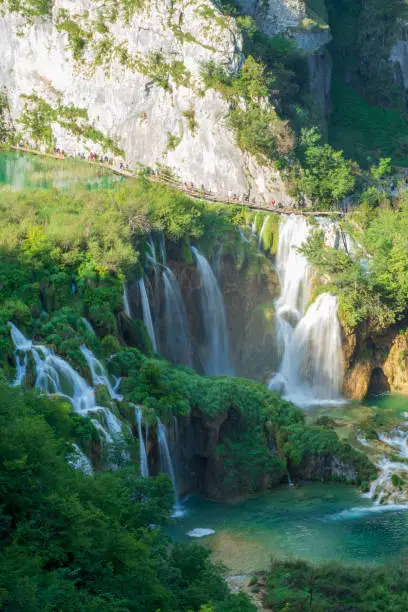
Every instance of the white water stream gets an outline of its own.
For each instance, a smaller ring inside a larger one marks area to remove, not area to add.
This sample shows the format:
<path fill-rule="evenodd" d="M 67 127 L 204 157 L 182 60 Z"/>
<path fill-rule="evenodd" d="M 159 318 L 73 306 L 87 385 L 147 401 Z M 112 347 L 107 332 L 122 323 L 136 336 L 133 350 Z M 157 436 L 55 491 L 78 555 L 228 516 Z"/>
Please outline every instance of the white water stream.
<path fill-rule="evenodd" d="M 208 261 L 195 247 L 191 247 L 202 281 L 202 285 L 200 293 L 201 303 L 201 311 L 203 332 L 202 353 L 202 362 L 205 375 L 210 376 L 233 376 L 234 372 L 231 364 L 228 333 L 225 311 L 222 294 L 216 278 L 212 269 Z"/>
<path fill-rule="evenodd" d="M 76 372 L 68 362 L 53 353 L 51 349 L 43 345 L 35 344 L 24 336 L 14 324 L 10 322 L 11 335 L 16 351 L 16 364 L 18 364 L 23 352 L 25 358 L 31 353 L 35 366 L 35 387 L 49 395 L 57 395 L 70 401 L 75 412 L 85 416 L 89 416 L 97 429 L 102 432 L 108 442 L 112 442 L 112 436 L 122 435 L 122 424 L 109 408 L 96 405 L 94 390 L 80 374 Z M 98 383 L 107 386 L 109 392 L 118 397 L 108 381 L 106 374 L 102 377 L 103 366 L 89 350 L 84 347 L 86 350 L 84 354 L 94 368 Z M 98 412 L 103 413 L 107 431 L 95 416 Z"/>
<path fill-rule="evenodd" d="M 310 295 L 312 271 L 306 259 L 297 249 L 308 239 L 311 228 L 306 218 L 300 216 L 292 215 L 281 219 L 279 231 L 279 243 L 276 263 L 281 285 L 281 294 L 276 303 L 276 332 L 279 351 L 282 357 L 280 369 L 269 382 L 269 388 L 281 392 L 285 397 L 299 406 L 309 406 L 315 404 L 341 401 L 341 390 L 343 378 L 341 339 L 341 331 L 337 315 L 337 298 L 327 293 L 322 294 L 306 309 Z"/>

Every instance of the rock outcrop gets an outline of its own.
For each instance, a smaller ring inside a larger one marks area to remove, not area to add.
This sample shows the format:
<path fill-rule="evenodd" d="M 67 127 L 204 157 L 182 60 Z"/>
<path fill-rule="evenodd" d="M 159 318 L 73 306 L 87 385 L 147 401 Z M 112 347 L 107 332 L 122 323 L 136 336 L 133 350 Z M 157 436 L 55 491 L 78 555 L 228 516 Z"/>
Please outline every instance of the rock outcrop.
<path fill-rule="evenodd" d="M 371 335 L 367 337 L 361 331 L 344 337 L 343 350 L 345 367 L 344 388 L 344 395 L 350 399 L 361 400 L 369 396 L 391 391 L 393 392 L 408 393 L 408 333 L 400 325 L 390 329 L 382 336 Z"/>
<path fill-rule="evenodd" d="M 14 124 L 25 139 L 32 144 L 47 131 L 56 146 L 73 155 L 91 150 L 100 155 L 116 156 L 116 164 L 123 157 L 132 170 L 141 167 L 168 167 L 178 177 L 220 195 L 247 194 L 259 201 L 275 200 L 287 205 L 291 202 L 279 174 L 270 165 L 260 166 L 254 157 L 244 153 L 236 146 L 234 136 L 227 124 L 228 104 L 216 90 L 204 88 L 201 76 L 202 66 L 210 61 L 222 64 L 229 72 L 237 71 L 242 60 L 240 53 L 242 41 L 234 20 L 223 14 L 212 0 L 146 0 L 126 4 L 117 0 L 54 0 L 51 14 L 31 18 L 5 9 L 0 24 L 0 84 L 7 93 Z"/>
<path fill-rule="evenodd" d="M 303 51 L 307 58 L 309 73 L 309 85 L 310 91 L 324 118 L 328 118 L 331 106 L 330 99 L 331 75 L 332 65 L 330 56 L 326 48 L 331 39 L 330 29 L 326 21 L 328 15 L 320 16 L 312 11 L 305 0 L 236 0 L 242 10 L 254 18 L 262 31 L 269 36 L 282 35 L 295 42 L 298 48 Z"/>

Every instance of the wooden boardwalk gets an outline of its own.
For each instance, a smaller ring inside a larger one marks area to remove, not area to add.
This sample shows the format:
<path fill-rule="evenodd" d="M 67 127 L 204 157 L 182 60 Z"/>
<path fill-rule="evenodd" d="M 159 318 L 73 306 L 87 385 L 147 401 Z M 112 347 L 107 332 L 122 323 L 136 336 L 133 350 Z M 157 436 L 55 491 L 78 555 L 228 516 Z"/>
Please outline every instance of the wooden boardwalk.
<path fill-rule="evenodd" d="M 243 199 L 220 196 L 206 190 L 200 190 L 193 186 L 191 187 L 164 173 L 160 174 L 144 174 L 140 175 L 132 173 L 126 170 L 115 167 L 107 163 L 82 158 L 49 153 L 36 150 L 25 147 L 11 146 L 13 150 L 33 155 L 52 158 L 60 161 L 69 160 L 103 168 L 109 172 L 130 179 L 139 179 L 143 178 L 151 182 L 163 184 L 182 192 L 191 198 L 198 200 L 203 200 L 210 203 L 216 203 L 238 205 L 257 211 L 288 215 L 293 214 L 308 216 L 330 216 L 334 215 L 341 216 L 345 213 L 342 211 L 319 211 L 307 210 L 297 207 L 292 208 L 273 206 L 266 203 L 258 202 L 253 202 Z"/>

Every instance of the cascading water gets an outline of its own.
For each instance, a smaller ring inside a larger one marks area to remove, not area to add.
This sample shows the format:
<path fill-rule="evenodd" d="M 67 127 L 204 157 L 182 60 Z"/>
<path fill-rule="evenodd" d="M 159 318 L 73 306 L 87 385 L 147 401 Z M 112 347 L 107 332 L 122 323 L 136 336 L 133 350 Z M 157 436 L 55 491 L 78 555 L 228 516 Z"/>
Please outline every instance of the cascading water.
<path fill-rule="evenodd" d="M 109 434 L 116 435 L 122 435 L 122 426 L 118 418 L 107 408 L 96 405 L 94 391 L 82 377 L 74 370 L 70 364 L 52 352 L 48 347 L 34 343 L 23 335 L 14 324 L 10 322 L 11 336 L 16 349 L 16 361 L 20 352 L 31 353 L 34 360 L 36 376 L 35 387 L 49 395 L 56 395 L 68 399 L 72 405 L 75 412 L 85 416 L 89 416 L 97 429 L 103 432 L 108 442 L 113 440 Z M 104 429 L 99 421 L 92 417 L 98 412 L 103 412 L 108 432 Z"/>
<path fill-rule="evenodd" d="M 76 443 L 73 443 L 72 446 L 73 447 L 72 452 L 70 452 L 67 458 L 67 462 L 75 469 L 83 471 L 86 475 L 91 476 L 93 475 L 93 470 L 91 462 L 88 458 L 79 447 Z"/>
<path fill-rule="evenodd" d="M 123 399 L 123 396 L 117 393 L 115 388 L 112 385 L 110 381 L 107 373 L 103 365 L 95 356 L 89 348 L 84 345 L 81 345 L 80 349 L 85 358 L 92 375 L 92 379 L 94 386 L 103 385 L 108 389 L 109 394 L 112 399 L 120 401 Z M 118 382 L 117 380 L 116 386 L 118 386 Z"/>
<path fill-rule="evenodd" d="M 145 443 L 143 438 L 142 429 L 142 412 L 140 406 L 135 406 L 135 412 L 136 420 L 138 431 L 139 442 L 140 456 L 140 464 L 141 476 L 146 479 L 149 475 L 148 466 L 148 461 Z"/>
<path fill-rule="evenodd" d="M 14 387 L 20 386 L 24 381 L 26 376 L 28 359 L 27 353 L 24 354 L 24 356 L 20 356 L 16 351 L 16 375 L 12 385 Z"/>
<path fill-rule="evenodd" d="M 157 350 L 157 344 L 155 332 L 151 313 L 150 306 L 145 284 L 144 278 L 139 279 L 139 288 L 141 297 L 142 311 L 143 315 L 143 319 L 151 341 L 153 349 L 156 354 Z"/>
<path fill-rule="evenodd" d="M 343 377 L 341 345 L 341 331 L 337 316 L 337 298 L 327 293 L 320 295 L 305 313 L 310 293 L 311 271 L 307 261 L 297 249 L 306 241 L 311 230 L 305 218 L 292 215 L 281 220 L 277 261 L 277 267 L 281 284 L 281 294 L 276 303 L 276 329 L 278 345 L 282 359 L 279 371 L 270 381 L 268 388 L 282 392 L 286 398 L 301 406 L 340 400 L 340 396 Z"/>
<path fill-rule="evenodd" d="M 157 424 L 157 438 L 158 440 L 162 471 L 168 473 L 172 482 L 174 493 L 174 502 L 173 517 L 181 516 L 183 514 L 183 510 L 179 498 L 176 475 L 167 440 L 167 430 L 159 418 Z"/>
<path fill-rule="evenodd" d="M 86 328 L 90 332 L 94 335 L 95 335 L 95 332 L 91 324 L 85 317 L 81 317 L 81 320 Z"/>
<path fill-rule="evenodd" d="M 130 305 L 128 292 L 126 283 L 124 283 L 123 286 L 123 303 L 126 316 L 127 316 L 132 319 L 132 315 Z"/>
<path fill-rule="evenodd" d="M 343 376 L 341 350 L 341 333 L 337 315 L 337 298 L 326 293 L 318 297 L 296 327 L 286 348 L 280 370 L 280 375 L 285 387 L 285 396 L 299 406 L 330 401 L 339 401 Z M 269 386 L 272 388 L 273 380 Z"/>
<path fill-rule="evenodd" d="M 164 355 L 174 363 L 182 363 L 190 366 L 192 362 L 192 349 L 190 341 L 187 316 L 179 284 L 176 277 L 169 267 L 165 267 L 163 274 L 164 296 L 164 315 L 165 337 Z"/>
<path fill-rule="evenodd" d="M 210 265 L 206 259 L 195 247 L 191 247 L 196 260 L 198 270 L 202 279 L 201 298 L 201 303 L 202 321 L 204 336 L 203 341 L 202 358 L 204 373 L 208 376 L 233 376 L 234 372 L 231 364 L 230 357 L 228 333 L 225 311 L 221 291 Z"/>

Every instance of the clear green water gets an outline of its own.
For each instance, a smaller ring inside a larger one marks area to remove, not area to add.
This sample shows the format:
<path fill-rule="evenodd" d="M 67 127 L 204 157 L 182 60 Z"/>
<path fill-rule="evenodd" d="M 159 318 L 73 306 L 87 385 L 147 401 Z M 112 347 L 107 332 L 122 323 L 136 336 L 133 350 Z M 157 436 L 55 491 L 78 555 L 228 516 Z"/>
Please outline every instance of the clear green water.
<path fill-rule="evenodd" d="M 280 558 L 301 558 L 314 562 L 337 561 L 349 564 L 378 564 L 397 560 L 408 547 L 408 510 L 377 509 L 355 489 L 346 485 L 313 483 L 298 487 L 284 486 L 267 495 L 236 504 L 210 502 L 194 496 L 185 502 L 186 516 L 175 520 L 168 531 L 171 536 L 179 540 L 190 540 L 186 532 L 196 528 L 210 528 L 216 531 L 215 535 L 198 540 L 212 548 L 214 557 L 224 562 L 233 573 L 248 573 L 267 568 L 271 555 Z"/>
<path fill-rule="evenodd" d="M 38 188 L 46 189 L 51 187 L 66 188 L 75 183 L 80 183 L 91 189 L 103 187 L 109 188 L 125 179 L 114 175 L 106 169 L 71 159 L 59 160 L 16 152 L 0 152 L 0 189 L 5 187 L 15 190 Z"/>

